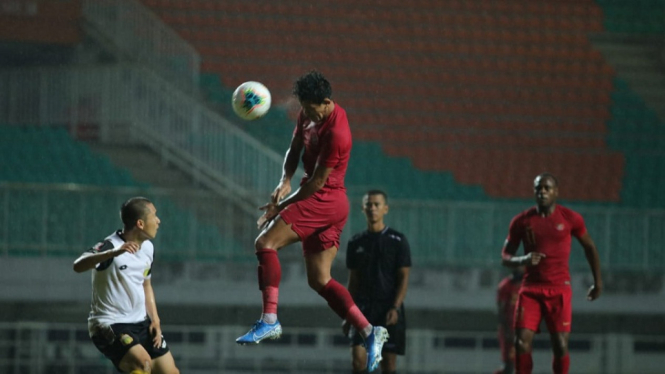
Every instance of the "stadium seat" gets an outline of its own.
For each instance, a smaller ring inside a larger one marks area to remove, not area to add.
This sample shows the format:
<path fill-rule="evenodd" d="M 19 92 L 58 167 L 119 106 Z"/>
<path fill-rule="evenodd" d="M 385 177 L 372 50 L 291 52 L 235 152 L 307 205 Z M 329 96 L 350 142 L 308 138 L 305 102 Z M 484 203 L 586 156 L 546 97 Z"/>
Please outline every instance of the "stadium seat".
<path fill-rule="evenodd" d="M 392 0 L 371 6 L 348 0 L 338 2 L 331 12 L 340 16 L 336 21 L 313 22 L 315 8 L 265 0 L 249 3 L 236 1 L 167 1 L 146 0 L 146 5 L 170 11 L 158 13 L 185 37 L 189 37 L 203 53 L 203 69 L 220 77 L 202 84 L 210 100 L 227 109 L 229 93 L 242 81 L 252 79 L 268 82 L 276 103 L 288 100 L 292 80 L 313 66 L 325 72 L 335 87 L 334 97 L 347 109 L 354 133 L 354 159 L 365 142 L 382 145 L 388 169 L 408 158 L 414 176 L 435 173 L 454 176 L 460 190 L 477 188 L 462 182 L 472 178 L 470 170 L 483 170 L 488 162 L 497 162 L 503 174 L 533 173 L 542 165 L 531 158 L 517 157 L 506 151 L 490 158 L 484 148 L 521 144 L 538 147 L 543 156 L 568 162 L 556 152 L 566 152 L 576 157 L 579 149 L 592 150 L 597 156 L 575 168 L 573 175 L 586 187 L 609 169 L 620 175 L 635 175 L 621 169 L 632 165 L 630 152 L 662 146 L 660 138 L 644 134 L 662 134 L 662 125 L 633 94 L 627 93 L 611 79 L 615 73 L 587 38 L 588 33 L 602 31 L 648 33 L 663 31 L 662 1 L 641 0 L 606 0 L 577 2 L 485 1 L 474 0 L 439 3 L 430 1 L 416 2 L 427 11 L 404 12 L 405 3 Z M 246 126 L 242 127 L 281 153 L 286 144 L 281 135 L 290 133 L 293 123 L 283 111 L 276 109 L 268 120 L 276 126 Z M 519 187 L 517 182 L 497 188 L 493 179 L 481 181 L 484 190 L 494 198 L 511 198 L 509 192 Z M 608 202 L 621 195 L 621 203 L 628 203 L 619 183 L 612 179 Z M 365 174 L 349 169 L 349 182 L 366 185 Z M 329 51 L 315 54 L 316 42 L 329 46 Z M 422 146 L 395 146 L 400 141 L 412 140 Z M 470 130 L 462 133 L 447 129 L 452 126 Z M 512 162 L 496 161 L 496 157 L 505 157 Z M 312 33 L 322 34 L 320 38 L 311 38 Z"/>
<path fill-rule="evenodd" d="M 16 213 L 7 223 L 9 229 L 13 234 L 8 237 L 9 254 L 20 256 L 75 256 L 102 239 L 115 228 L 119 228 L 118 216 L 108 212 L 116 212 L 123 201 L 120 197 L 105 190 L 71 191 L 55 188 L 44 191 L 37 189 L 12 189 L 7 189 L 9 210 Z M 65 128 L 44 126 L 0 126 L 0 182 L 57 184 L 70 183 L 92 186 L 150 187 L 134 180 L 128 171 L 114 166 L 109 159 L 92 152 L 86 144 L 72 139 Z M 198 259 L 197 250 L 206 251 L 206 260 L 214 258 L 218 260 L 244 257 L 244 250 L 222 234 L 216 226 L 200 222 L 190 212 L 177 207 L 169 199 L 157 197 L 152 200 L 158 205 L 163 228 L 156 240 L 165 259 Z M 215 242 L 228 243 L 223 254 L 216 250 Z M 72 243 L 87 243 L 78 248 Z M 43 225 L 34 223 L 48 223 Z"/>

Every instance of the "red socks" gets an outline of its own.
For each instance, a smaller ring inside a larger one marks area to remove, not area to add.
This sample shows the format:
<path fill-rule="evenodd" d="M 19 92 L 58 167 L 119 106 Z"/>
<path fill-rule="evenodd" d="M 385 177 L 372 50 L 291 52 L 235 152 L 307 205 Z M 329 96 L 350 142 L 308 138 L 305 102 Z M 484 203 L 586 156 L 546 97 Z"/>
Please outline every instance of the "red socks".
<path fill-rule="evenodd" d="M 524 353 L 522 354 L 516 354 L 515 363 L 515 374 L 531 374 L 533 366 L 532 357 L 531 353 Z"/>
<path fill-rule="evenodd" d="M 565 355 L 565 356 L 559 358 L 555 357 L 553 357 L 552 363 L 553 373 L 558 374 L 568 374 L 569 370 L 570 363 L 570 359 L 569 355 Z"/>
<path fill-rule="evenodd" d="M 515 371 L 516 374 L 531 374 L 533 365 L 531 353 L 527 353 L 523 354 L 516 354 Z M 570 363 L 570 359 L 569 355 L 565 355 L 565 356 L 558 358 L 554 356 L 552 362 L 552 368 L 554 374 L 568 374 L 569 370 Z"/>
<path fill-rule="evenodd" d="M 258 267 L 258 276 L 259 288 L 262 292 L 263 304 L 263 313 L 277 314 L 278 294 L 279 290 L 278 289 L 281 278 L 281 267 L 276 250 L 268 249 L 263 249 L 256 252 L 259 264 Z"/>
<path fill-rule="evenodd" d="M 345 319 L 359 331 L 370 325 L 365 317 L 355 304 L 350 294 L 346 288 L 333 279 L 331 279 L 323 288 L 319 293 L 328 303 L 328 304 L 340 318 Z"/>
<path fill-rule="evenodd" d="M 263 302 L 263 314 L 276 314 L 278 301 L 279 285 L 281 278 L 281 266 L 277 255 L 277 251 L 267 248 L 256 251 L 258 262 L 258 276 L 259 288 L 262 292 Z M 367 320 L 354 303 L 350 294 L 346 288 L 332 278 L 323 288 L 319 293 L 328 303 L 335 313 L 343 319 L 347 319 L 351 325 L 360 331 L 370 325 Z"/>

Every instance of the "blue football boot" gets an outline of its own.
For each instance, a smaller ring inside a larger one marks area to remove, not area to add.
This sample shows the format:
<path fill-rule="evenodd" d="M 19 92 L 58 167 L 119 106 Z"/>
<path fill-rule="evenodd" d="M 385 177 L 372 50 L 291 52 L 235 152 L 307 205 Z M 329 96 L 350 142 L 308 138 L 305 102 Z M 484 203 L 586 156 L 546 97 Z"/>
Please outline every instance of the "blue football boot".
<path fill-rule="evenodd" d="M 364 345 L 366 349 L 367 353 L 367 368 L 368 372 L 372 372 L 378 367 L 380 362 L 382 359 L 382 350 L 384 343 L 388 340 L 389 336 L 386 328 L 379 326 L 374 326 L 370 335 L 366 337 Z"/>
<path fill-rule="evenodd" d="M 247 333 L 236 339 L 236 343 L 240 345 L 259 344 L 262 340 L 267 339 L 278 339 L 282 333 L 282 329 L 281 325 L 278 321 L 273 324 L 269 324 L 261 320 L 258 320 Z"/>

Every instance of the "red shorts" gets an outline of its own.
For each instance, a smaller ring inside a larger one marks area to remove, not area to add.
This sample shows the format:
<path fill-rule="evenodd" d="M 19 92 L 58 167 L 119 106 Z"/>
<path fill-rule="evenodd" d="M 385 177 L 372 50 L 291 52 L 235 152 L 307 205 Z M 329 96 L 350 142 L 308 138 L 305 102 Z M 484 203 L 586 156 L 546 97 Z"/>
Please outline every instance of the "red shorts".
<path fill-rule="evenodd" d="M 319 191 L 306 199 L 289 205 L 280 212 L 280 216 L 285 223 L 290 224 L 292 229 L 300 238 L 303 248 L 303 254 L 319 252 L 332 247 L 339 247 L 340 236 L 349 214 L 349 204 L 345 189 Z"/>
<path fill-rule="evenodd" d="M 544 319 L 550 333 L 563 332 L 571 332 L 572 308 L 572 289 L 569 287 L 540 287 L 528 286 L 520 289 L 516 307 L 514 323 L 515 329 L 525 328 L 534 331 L 539 332 L 539 326 L 542 319 Z"/>

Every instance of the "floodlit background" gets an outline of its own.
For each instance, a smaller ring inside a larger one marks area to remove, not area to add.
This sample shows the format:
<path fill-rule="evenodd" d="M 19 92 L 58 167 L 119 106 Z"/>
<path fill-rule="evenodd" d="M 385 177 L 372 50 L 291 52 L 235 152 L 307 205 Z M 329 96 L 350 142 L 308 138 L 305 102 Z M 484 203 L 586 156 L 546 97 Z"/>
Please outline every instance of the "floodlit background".
<path fill-rule="evenodd" d="M 155 201 L 162 223 L 156 245 L 153 282 L 164 333 L 182 373 L 350 373 L 350 354 L 337 317 L 307 285 L 299 244 L 280 252 L 284 274 L 278 311 L 286 333 L 281 340 L 252 348 L 235 346 L 234 340 L 260 316 L 260 302 L 253 250 L 257 209 L 277 183 L 298 105 L 290 96 L 292 81 L 313 68 L 322 71 L 333 85 L 333 99 L 347 109 L 355 142 L 346 181 L 353 209 L 334 268 L 335 278 L 346 284 L 345 249 L 349 235 L 365 228 L 359 200 L 367 188 L 387 190 L 391 209 L 386 221 L 409 238 L 414 262 L 407 299 L 408 349 L 398 361 L 399 373 L 488 373 L 499 367 L 495 287 L 508 272 L 500 267 L 500 252 L 511 217 L 532 205 L 532 178 L 545 170 L 558 176 L 562 203 L 581 212 L 601 254 L 605 286 L 602 298 L 590 304 L 583 297 L 592 277 L 580 246 L 575 242 L 571 259 L 574 295 L 571 373 L 626 374 L 662 373 L 665 366 L 665 303 L 663 281 L 665 263 L 665 0 L 378 0 L 374 1 L 212 0 L 2 0 L 0 10 L 0 374 L 115 373 L 114 369 L 88 339 L 86 323 L 90 297 L 90 274 L 74 274 L 70 264 L 83 251 L 120 227 L 118 208 L 129 196 L 144 195 Z M 229 97 L 237 85 L 248 80 L 262 81 L 273 93 L 273 107 L 265 119 L 243 123 L 232 114 Z M 550 373 L 551 356 L 547 334 L 540 334 L 534 346 L 534 373 Z"/>

